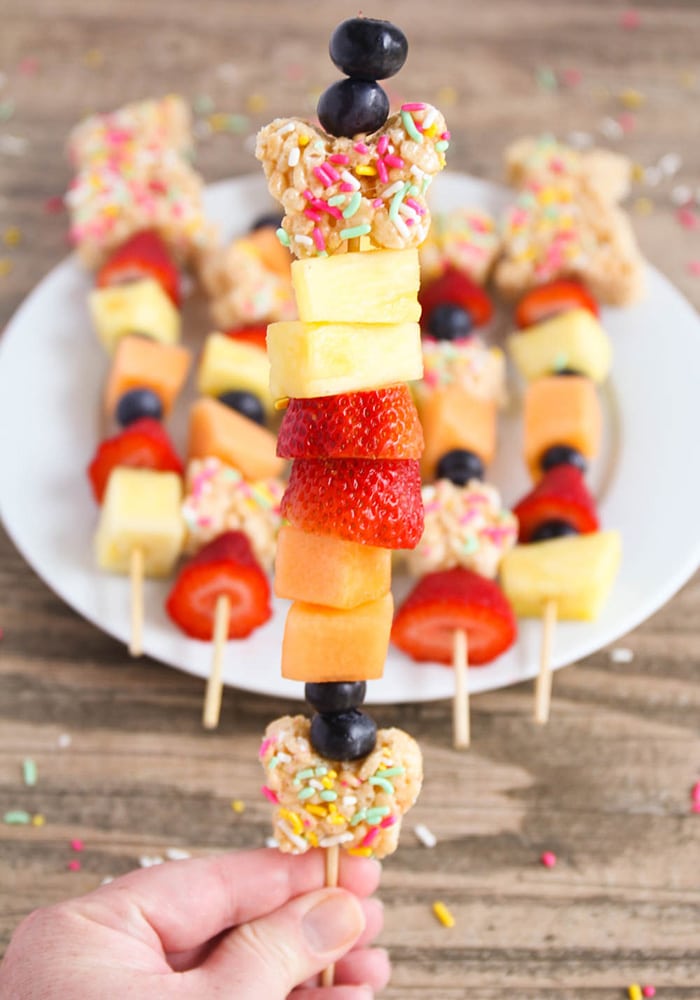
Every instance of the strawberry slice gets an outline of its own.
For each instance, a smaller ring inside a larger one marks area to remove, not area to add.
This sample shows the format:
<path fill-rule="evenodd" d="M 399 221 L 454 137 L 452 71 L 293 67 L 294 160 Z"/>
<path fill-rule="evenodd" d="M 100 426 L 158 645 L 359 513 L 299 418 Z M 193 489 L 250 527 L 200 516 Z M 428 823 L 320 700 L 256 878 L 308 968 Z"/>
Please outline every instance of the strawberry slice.
<path fill-rule="evenodd" d="M 530 541 L 533 534 L 540 526 L 549 521 L 562 521 L 572 526 L 580 534 L 598 531 L 599 523 L 594 500 L 587 488 L 581 470 L 571 464 L 561 464 L 544 473 L 531 492 L 524 497 L 512 510 L 519 522 L 519 542 L 526 543 Z"/>
<path fill-rule="evenodd" d="M 316 459 L 299 459 L 293 463 L 290 479 L 281 503 L 281 512 L 294 526 L 306 531 L 332 535 L 349 540 L 391 549 L 414 548 L 423 532 L 423 508 L 418 460 Z"/>
<path fill-rule="evenodd" d="M 156 231 L 147 230 L 137 233 L 120 246 L 97 272 L 96 281 L 98 287 L 105 287 L 150 278 L 155 279 L 171 299 L 176 307 L 180 307 L 180 280 L 179 273 L 165 244 Z"/>
<path fill-rule="evenodd" d="M 436 306 L 448 303 L 462 307 L 470 316 L 474 327 L 481 327 L 489 322 L 493 313 L 492 302 L 482 288 L 454 267 L 448 267 L 440 277 L 423 285 L 419 293 L 419 301 L 422 307 L 421 327 L 427 330 L 431 310 Z"/>
<path fill-rule="evenodd" d="M 277 446 L 277 455 L 286 458 L 343 458 L 418 459 L 423 451 L 423 434 L 415 405 L 407 385 L 395 385 L 387 388 L 322 397 L 290 400 L 279 431 Z"/>
<path fill-rule="evenodd" d="M 113 469 L 118 466 L 149 469 L 157 471 L 173 471 L 183 476 L 184 470 L 183 465 L 162 425 L 154 419 L 144 418 L 132 423 L 123 431 L 100 443 L 87 471 L 95 498 L 99 504 L 102 501 L 109 477 Z"/>
<path fill-rule="evenodd" d="M 235 328 L 225 331 L 225 336 L 237 340 L 259 347 L 263 351 L 267 350 L 266 338 L 267 330 L 267 325 L 258 325 L 245 327 Z"/>
<path fill-rule="evenodd" d="M 521 298 L 516 308 L 515 319 L 518 328 L 523 329 L 537 324 L 562 312 L 581 308 L 589 310 L 595 317 L 599 316 L 598 304 L 587 289 L 579 282 L 572 279 L 559 279 L 532 289 Z"/>
<path fill-rule="evenodd" d="M 217 599 L 221 596 L 228 597 L 230 606 L 228 639 L 245 638 L 271 617 L 270 586 L 266 575 L 255 557 L 247 537 L 242 531 L 229 531 L 219 536 L 207 545 L 182 568 L 166 600 L 166 611 L 175 624 L 190 637 L 207 641 L 212 640 Z"/>
<path fill-rule="evenodd" d="M 393 623 L 391 638 L 394 644 L 416 661 L 452 664 L 454 634 L 457 629 L 467 632 L 469 665 L 479 666 L 491 662 L 513 644 L 517 633 L 516 619 L 510 604 L 495 582 L 461 566 L 428 574 L 421 579 L 398 610 Z"/>

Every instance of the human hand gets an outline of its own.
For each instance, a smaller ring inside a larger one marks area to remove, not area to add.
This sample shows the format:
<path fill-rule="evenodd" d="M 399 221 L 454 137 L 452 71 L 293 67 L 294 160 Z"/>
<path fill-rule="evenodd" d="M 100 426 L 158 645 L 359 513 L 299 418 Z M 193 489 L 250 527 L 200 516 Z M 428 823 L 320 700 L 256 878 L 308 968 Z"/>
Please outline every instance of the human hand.
<path fill-rule="evenodd" d="M 389 962 L 385 951 L 366 947 L 382 929 L 382 908 L 378 900 L 369 898 L 379 885 L 379 863 L 341 854 L 338 889 L 324 889 L 324 862 L 321 850 L 296 857 L 265 849 L 210 858 L 173 862 L 129 874 L 85 896 L 33 912 L 16 930 L 0 970 L 0 1000 L 198 1000 L 283 1000 L 290 995 L 295 1000 L 368 1000 L 389 981 Z M 318 974 L 331 963 L 336 963 L 335 987 L 319 987 Z"/>

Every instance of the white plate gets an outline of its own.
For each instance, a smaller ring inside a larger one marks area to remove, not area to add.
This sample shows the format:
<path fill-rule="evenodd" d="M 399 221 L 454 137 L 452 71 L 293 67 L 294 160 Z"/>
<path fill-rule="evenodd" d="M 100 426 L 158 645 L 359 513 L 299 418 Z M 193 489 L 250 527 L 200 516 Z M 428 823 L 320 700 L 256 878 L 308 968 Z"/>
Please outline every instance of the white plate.
<path fill-rule="evenodd" d="M 606 450 L 591 475 L 603 525 L 622 531 L 624 552 L 621 572 L 601 617 L 594 623 L 559 623 L 553 645 L 553 667 L 570 664 L 630 630 L 663 604 L 690 577 L 700 561 L 700 464 L 694 460 L 694 436 L 700 427 L 700 321 L 692 308 L 662 275 L 648 267 L 648 291 L 642 303 L 626 310 L 604 310 L 603 320 L 614 346 L 614 374 L 605 392 Z M 128 581 L 97 572 L 90 547 L 97 514 L 83 471 L 98 442 L 100 391 L 108 363 L 92 332 L 85 305 L 90 279 L 73 256 L 54 269 L 24 302 L 3 334 L 0 356 L 0 510 L 9 535 L 34 569 L 57 594 L 99 628 L 126 642 L 129 632 Z M 258 692 L 300 699 L 303 686 L 279 678 L 279 657 L 286 602 L 277 601 L 272 620 L 247 640 L 228 643 L 225 683 Z M 144 649 L 152 657 L 201 677 L 210 671 L 210 645 L 184 638 L 165 616 L 162 603 L 169 584 L 146 582 Z M 368 701 L 378 703 L 421 701 L 452 696 L 453 672 L 439 665 L 416 665 L 392 648 L 383 679 L 368 685 Z M 226 236 L 244 232 L 255 216 L 273 208 L 260 177 L 247 177 L 215 184 L 206 191 L 207 212 L 222 225 Z M 469 672 L 474 693 L 513 684 L 536 675 L 540 627 L 536 621 L 524 621 L 515 647 L 493 664 Z M 521 460 L 519 417 L 516 411 L 502 419 L 498 457 L 490 476 L 511 503 L 529 487 Z M 434 185 L 433 207 L 441 209 L 468 204 L 498 211 L 506 195 L 501 188 L 465 175 L 445 174 Z M 411 581 L 396 579 L 397 596 L 405 593 Z"/>

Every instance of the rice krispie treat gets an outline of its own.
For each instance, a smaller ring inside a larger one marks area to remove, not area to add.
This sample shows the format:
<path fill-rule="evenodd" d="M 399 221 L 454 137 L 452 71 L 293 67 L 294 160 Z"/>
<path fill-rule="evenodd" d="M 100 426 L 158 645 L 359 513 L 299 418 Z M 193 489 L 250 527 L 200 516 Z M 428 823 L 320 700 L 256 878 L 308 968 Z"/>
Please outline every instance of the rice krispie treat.
<path fill-rule="evenodd" d="M 631 176 L 631 164 L 628 158 L 608 150 L 597 148 L 579 151 L 559 142 L 550 134 L 538 138 L 526 137 L 511 144 L 505 151 L 505 163 L 508 182 L 515 187 L 524 187 L 531 181 L 553 180 L 565 176 L 576 179 L 595 189 L 606 201 L 617 202 L 625 198 L 629 192 Z"/>
<path fill-rule="evenodd" d="M 485 284 L 500 250 L 501 239 L 497 223 L 492 215 L 480 209 L 467 207 L 462 207 L 450 212 L 434 214 L 430 231 L 425 241 L 420 248 L 420 260 L 422 280 L 427 281 L 438 277 L 448 266 L 452 266 L 469 277 L 474 282 L 481 285 Z"/>
<path fill-rule="evenodd" d="M 200 266 L 200 278 L 210 298 L 210 310 L 213 321 L 221 329 L 229 329 L 233 327 L 297 319 L 297 310 L 289 270 L 286 274 L 269 268 L 257 245 L 248 238 L 233 240 L 228 247 L 214 249 L 205 255 Z"/>
<path fill-rule="evenodd" d="M 500 348 L 487 346 L 481 338 L 475 335 L 455 341 L 440 340 L 427 336 L 422 337 L 422 347 L 424 371 L 422 380 L 413 385 L 418 400 L 438 389 L 454 385 L 479 398 L 491 400 L 499 406 L 504 406 L 507 400 L 505 376 L 505 356 Z"/>
<path fill-rule="evenodd" d="M 276 843 L 281 851 L 299 854 L 313 848 L 339 846 L 350 854 L 383 858 L 397 849 L 403 815 L 416 801 L 422 782 L 422 758 L 417 742 L 406 733 L 396 728 L 378 730 L 373 752 L 354 761 L 334 761 L 323 758 L 313 749 L 310 739 L 311 721 L 301 715 L 280 717 L 267 727 L 259 754 L 266 776 L 263 793 L 275 807 L 273 823 Z"/>

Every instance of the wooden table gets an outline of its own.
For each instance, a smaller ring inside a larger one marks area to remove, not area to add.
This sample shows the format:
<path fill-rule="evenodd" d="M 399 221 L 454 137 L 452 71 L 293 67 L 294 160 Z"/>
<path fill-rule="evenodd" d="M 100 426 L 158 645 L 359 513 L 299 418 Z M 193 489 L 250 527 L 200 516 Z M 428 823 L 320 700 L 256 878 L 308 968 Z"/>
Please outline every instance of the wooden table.
<path fill-rule="evenodd" d="M 629 982 L 655 983 L 662 999 L 700 997 L 700 816 L 690 814 L 690 788 L 698 778 L 700 586 L 697 579 L 624 641 L 634 661 L 613 665 L 606 649 L 556 676 L 553 720 L 543 732 L 532 726 L 530 685 L 475 698 L 472 751 L 457 755 L 450 747 L 447 703 L 400 706 L 377 712 L 383 723 L 399 723 L 419 738 L 425 753 L 427 781 L 397 855 L 386 864 L 383 892 L 388 914 L 382 942 L 392 950 L 396 970 L 387 997 L 439 1000 L 513 998 L 584 1000 L 623 997 Z M 131 662 L 122 647 L 76 616 L 41 583 L 3 535 L 0 545 L 0 815 L 16 807 L 45 815 L 44 827 L 0 826 L 0 946 L 29 909 L 85 890 L 174 845 L 199 853 L 261 844 L 268 832 L 268 806 L 260 800 L 256 748 L 266 721 L 294 706 L 235 692 L 226 693 L 219 732 L 200 730 L 201 682 L 147 660 Z M 0 250 L 13 269 L 0 279 L 0 308 L 3 320 L 65 250 L 66 217 L 48 212 L 70 178 L 61 147 L 70 125 L 85 112 L 172 89 L 198 100 L 198 108 L 235 113 L 235 128 L 201 139 L 199 163 L 207 180 L 255 170 L 249 139 L 260 124 L 277 114 L 310 113 L 317 93 L 337 75 L 324 53 L 335 21 L 357 12 L 351 4 L 157 0 L 5 0 L 0 28 L 0 119 L 0 233 L 19 226 L 21 242 Z M 623 3 L 555 0 L 447 0 L 431 5 L 387 0 L 375 13 L 399 21 L 412 40 L 410 60 L 393 90 L 442 104 L 454 135 L 449 166 L 497 179 L 504 143 L 526 132 L 610 131 L 622 112 L 626 133 L 615 144 L 647 168 L 671 151 L 684 159 L 677 178 L 637 189 L 634 219 L 645 253 L 699 304 L 700 284 L 688 264 L 700 256 L 697 231 L 679 225 L 670 198 L 675 184 L 699 185 L 697 46 L 700 10 L 691 2 L 643 2 L 622 27 Z M 417 844 L 411 831 L 417 820 L 428 823 L 440 840 L 433 852 Z M 438 925 L 430 911 L 437 897 L 448 903 L 458 921 L 452 931 Z M 68 872 L 69 841 L 78 835 L 86 844 L 80 873 Z M 24 788 L 20 764 L 29 755 L 38 763 L 37 788 Z M 554 850 L 560 863 L 549 871 L 538 862 L 542 850 Z M 235 797 L 247 805 L 242 815 L 230 809 Z M 654 455 L 649 454 L 649 486 L 653 489 Z"/>

